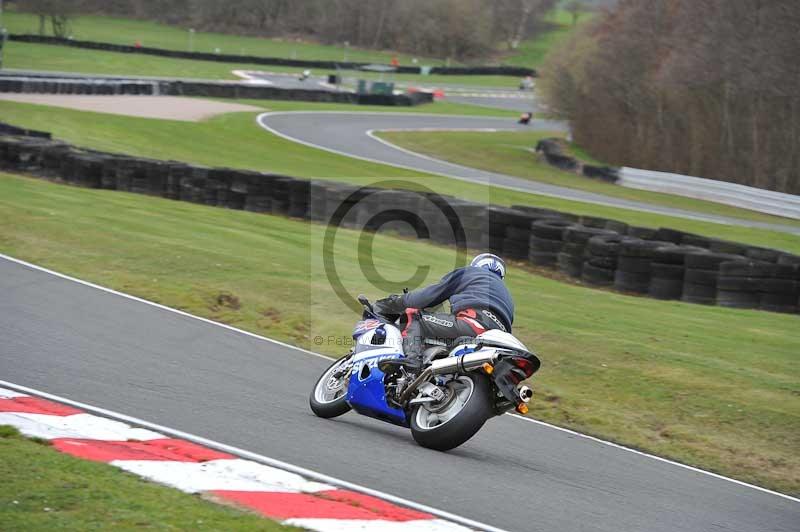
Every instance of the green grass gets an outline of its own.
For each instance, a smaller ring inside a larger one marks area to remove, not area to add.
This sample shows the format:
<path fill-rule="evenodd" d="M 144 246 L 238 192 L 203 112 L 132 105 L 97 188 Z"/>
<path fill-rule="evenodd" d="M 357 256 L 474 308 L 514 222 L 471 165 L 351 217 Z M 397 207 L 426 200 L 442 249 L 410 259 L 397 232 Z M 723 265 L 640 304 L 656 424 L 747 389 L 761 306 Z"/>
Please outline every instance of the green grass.
<path fill-rule="evenodd" d="M 4 68 L 113 75 L 137 75 L 158 77 L 216 79 L 241 79 L 230 72 L 237 69 L 252 70 L 275 70 L 263 65 L 225 63 L 209 61 L 185 60 L 135 54 L 126 54 L 91 50 L 52 45 L 24 43 L 9 41 L 4 52 Z"/>
<path fill-rule="evenodd" d="M 800 221 L 765 214 L 712 202 L 672 195 L 627 188 L 591 179 L 555 168 L 540 160 L 532 151 L 540 139 L 557 136 L 564 137 L 562 132 L 529 132 L 379 132 L 380 137 L 410 150 L 463 165 L 526 178 L 532 180 L 637 201 L 706 213 L 765 222 L 778 223 L 800 227 Z M 573 146 L 568 150 L 581 159 L 592 164 L 602 164 L 588 156 L 579 148 Z"/>
<path fill-rule="evenodd" d="M 148 482 L 107 464 L 87 461 L 57 452 L 44 442 L 24 438 L 12 427 L 0 425 L 0 529 L 7 531 L 38 530 L 132 530 L 155 529 L 160 530 L 293 531 L 300 529 L 281 525 L 256 515 L 204 500 L 199 496 L 186 494 L 174 489 Z"/>
<path fill-rule="evenodd" d="M 800 413 L 798 316 L 660 301 L 592 289 L 547 278 L 518 264 L 511 264 L 507 281 L 518 305 L 514 332 L 541 354 L 544 366 L 534 383 L 538 392 L 531 411 L 532 416 L 785 492 L 800 493 Z M 0 174 L 0 252 L 72 275 L 194 313 L 332 355 L 342 354 L 335 344 L 314 345 L 313 336 L 347 336 L 356 317 L 332 293 L 319 258 L 323 226 L 277 217 L 208 207 L 125 193 L 84 189 Z M 378 273 L 398 284 L 421 264 L 430 266 L 427 283 L 453 267 L 454 251 L 422 242 L 377 235 L 372 250 Z M 342 229 L 333 252 L 339 274 L 347 290 L 374 298 L 383 294 L 359 268 L 358 232 Z M 238 308 L 218 304 L 222 292 L 238 298 Z"/>
<path fill-rule="evenodd" d="M 0 101 L 0 120 L 27 127 L 51 131 L 58 137 L 84 147 L 162 159 L 170 159 L 199 164 L 275 172 L 301 177 L 311 177 L 363 184 L 386 178 L 403 178 L 408 188 L 420 183 L 438 192 L 478 201 L 506 205 L 521 204 L 538 206 L 576 213 L 617 219 L 632 224 L 653 227 L 666 227 L 800 253 L 800 238 L 786 233 L 710 223 L 542 196 L 439 177 L 355 159 L 304 146 L 268 133 L 255 124 L 256 113 L 232 113 L 197 123 L 137 118 L 77 111 L 52 107 Z M 259 104 L 274 110 L 303 109 L 331 110 L 338 107 L 334 104 L 305 104 L 266 101 Z M 356 106 L 340 105 L 338 109 L 351 112 Z M 417 107 L 410 112 L 420 112 Z"/>
<path fill-rule="evenodd" d="M 242 79 L 232 73 L 233 70 L 252 70 L 300 74 L 305 69 L 270 65 L 227 63 L 210 61 L 178 59 L 136 54 L 99 51 L 53 45 L 24 43 L 12 41 L 7 44 L 4 54 L 4 64 L 5 68 L 94 74 L 165 77 L 172 78 L 225 79 L 231 80 Z M 446 84 L 485 85 L 495 87 L 515 88 L 518 82 L 516 78 L 504 76 L 466 76 L 398 74 L 385 79 L 412 85 L 417 84 L 426 86 Z M 375 73 L 361 73 L 345 70 L 343 75 L 368 79 L 378 79 L 379 75 Z M 327 74 L 328 70 L 312 69 L 313 74 Z"/>
<path fill-rule="evenodd" d="M 519 47 L 504 58 L 502 63 L 510 65 L 536 68 L 540 68 L 550 50 L 557 46 L 568 37 L 571 32 L 576 28 L 572 26 L 572 17 L 568 12 L 562 9 L 555 9 L 546 16 L 545 21 L 550 24 L 550 28 L 533 38 L 521 42 Z M 591 19 L 592 13 L 584 12 L 579 16 L 577 27 Z"/>
<path fill-rule="evenodd" d="M 193 38 L 193 50 L 197 52 L 213 53 L 218 48 L 222 54 L 274 57 L 287 59 L 343 61 L 346 53 L 348 61 L 363 62 L 389 63 L 395 55 L 402 65 L 412 65 L 412 56 L 408 54 L 355 48 L 346 49 L 343 45 L 324 45 L 294 40 L 268 39 L 197 31 Z M 142 46 L 185 51 L 189 50 L 189 29 L 147 21 L 101 16 L 80 15 L 71 21 L 71 34 L 74 39 L 119 44 L 133 46 L 137 40 Z M 38 34 L 38 17 L 27 13 L 4 11 L 2 20 L 10 33 Z M 442 60 L 419 57 L 420 64 L 438 65 L 443 64 Z"/>
<path fill-rule="evenodd" d="M 401 113 L 410 113 L 473 116 L 508 117 L 517 121 L 519 113 L 515 111 L 457 103 L 444 100 L 435 101 L 430 104 L 412 107 L 395 107 L 364 105 L 354 105 L 331 103 L 319 103 L 269 100 L 259 100 L 241 99 L 236 102 L 256 106 L 271 111 L 327 111 Z M 218 101 L 231 101 L 223 98 Z"/>
<path fill-rule="evenodd" d="M 137 75 L 217 79 L 236 79 L 230 70 L 245 69 L 298 73 L 303 69 L 268 65 L 235 64 L 165 58 L 75 49 L 65 47 L 9 42 L 5 54 L 5 67 L 12 68 L 123 75 Z M 200 52 L 213 52 L 219 47 L 220 53 L 270 57 L 341 61 L 346 57 L 349 61 L 387 63 L 396 56 L 402 65 L 412 65 L 412 56 L 408 54 L 353 48 L 346 50 L 343 46 L 318 44 L 293 40 L 270 39 L 202 32 L 195 32 L 193 39 L 193 50 Z M 72 21 L 72 35 L 75 39 L 132 45 L 138 40 L 144 46 L 180 50 L 189 50 L 189 35 L 187 29 L 146 21 L 97 16 L 79 16 Z M 524 41 L 512 52 L 503 52 L 502 64 L 538 68 L 551 48 L 558 45 L 572 30 L 570 15 L 565 11 L 556 9 L 545 18 L 551 28 L 534 38 Z M 416 84 L 456 84 L 516 88 L 520 80 L 506 76 L 466 76 L 398 74 L 390 78 L 398 82 Z M 3 15 L 4 23 L 11 33 L 38 33 L 38 18 L 30 14 L 6 11 Z M 443 65 L 443 60 L 431 58 L 417 58 L 420 65 Z M 346 71 L 347 76 L 376 79 L 378 74 Z M 590 13 L 583 13 L 579 25 L 590 19 Z"/>

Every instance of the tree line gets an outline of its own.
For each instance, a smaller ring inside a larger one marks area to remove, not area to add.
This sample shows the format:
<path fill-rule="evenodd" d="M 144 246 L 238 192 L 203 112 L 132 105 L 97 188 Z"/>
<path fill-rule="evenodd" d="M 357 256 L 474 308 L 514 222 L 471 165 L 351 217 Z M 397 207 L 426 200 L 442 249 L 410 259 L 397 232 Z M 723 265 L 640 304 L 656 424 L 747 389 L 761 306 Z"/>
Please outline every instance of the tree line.
<path fill-rule="evenodd" d="M 553 112 L 569 120 L 575 141 L 601 159 L 614 164 L 700 176 L 796 194 L 800 194 L 800 16 L 800 2 L 793 0 L 621 0 L 617 7 L 576 33 L 570 41 L 551 55 L 544 69 L 540 88 Z"/>
<path fill-rule="evenodd" d="M 18 9 L 40 14 L 42 32 L 47 31 L 46 18 L 84 13 L 105 14 L 153 20 L 209 31 L 268 37 L 299 37 L 326 43 L 342 44 L 375 49 L 395 50 L 417 55 L 465 61 L 485 59 L 501 48 L 514 49 L 523 40 L 546 28 L 543 17 L 556 4 L 556 0 L 231 0 L 224 2 L 212 0 L 79 0 L 20 0 L 16 2 Z M 62 24 L 58 29 L 65 32 Z"/>

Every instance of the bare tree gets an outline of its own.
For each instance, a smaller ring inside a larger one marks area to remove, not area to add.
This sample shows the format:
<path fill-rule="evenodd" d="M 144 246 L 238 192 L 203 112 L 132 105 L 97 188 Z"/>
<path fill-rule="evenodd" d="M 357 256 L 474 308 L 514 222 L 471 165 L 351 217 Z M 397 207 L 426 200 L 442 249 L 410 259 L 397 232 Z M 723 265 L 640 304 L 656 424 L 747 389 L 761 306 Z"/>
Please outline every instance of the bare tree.
<path fill-rule="evenodd" d="M 576 25 L 580 16 L 586 9 L 586 7 L 584 3 L 578 0 L 570 0 L 564 7 L 565 10 L 571 14 L 572 20 L 572 26 Z"/>
<path fill-rule="evenodd" d="M 800 82 L 800 44 L 796 33 L 800 23 L 800 3 L 792 0 L 736 0 L 621 0 L 617 9 L 587 25 L 546 63 L 540 88 L 553 109 L 570 120 L 575 139 L 595 155 L 611 163 L 698 175 L 793 193 L 800 193 L 800 91 L 795 90 Z"/>
<path fill-rule="evenodd" d="M 44 0 L 24 0 L 19 3 L 19 7 L 35 14 L 39 20 L 39 34 L 43 36 L 46 32 L 46 23 L 49 18 L 53 35 L 63 38 L 69 35 L 69 25 L 70 19 L 77 8 L 79 8 L 78 2 L 74 1 Z"/>

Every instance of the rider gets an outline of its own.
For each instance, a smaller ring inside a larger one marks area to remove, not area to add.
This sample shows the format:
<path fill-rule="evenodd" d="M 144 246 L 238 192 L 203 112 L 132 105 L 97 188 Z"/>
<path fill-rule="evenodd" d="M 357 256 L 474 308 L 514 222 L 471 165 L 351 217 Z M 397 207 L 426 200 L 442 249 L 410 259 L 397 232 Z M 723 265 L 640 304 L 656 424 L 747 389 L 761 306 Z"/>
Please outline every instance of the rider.
<path fill-rule="evenodd" d="M 506 273 L 505 262 L 499 257 L 488 252 L 475 256 L 468 267 L 460 268 L 445 275 L 438 283 L 401 295 L 395 295 L 376 301 L 374 309 L 381 315 L 405 314 L 408 322 L 403 332 L 403 345 L 408 365 L 420 365 L 422 357 L 424 340 L 428 339 L 439 345 L 449 344 L 458 337 L 473 337 L 490 329 L 498 329 L 510 333 L 514 314 L 514 304 L 511 296 L 503 281 Z M 452 313 L 428 313 L 421 309 L 438 305 L 449 299 Z"/>

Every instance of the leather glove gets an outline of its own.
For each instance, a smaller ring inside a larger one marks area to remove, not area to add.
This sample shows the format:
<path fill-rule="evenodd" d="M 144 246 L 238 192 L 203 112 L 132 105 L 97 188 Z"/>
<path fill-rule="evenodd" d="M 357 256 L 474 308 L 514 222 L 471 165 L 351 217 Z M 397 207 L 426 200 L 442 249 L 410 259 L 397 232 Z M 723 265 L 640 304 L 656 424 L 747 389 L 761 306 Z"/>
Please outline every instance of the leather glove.
<path fill-rule="evenodd" d="M 394 294 L 376 301 L 373 306 L 375 312 L 382 315 L 395 315 L 404 313 L 406 306 L 403 301 L 403 296 L 401 295 Z"/>

